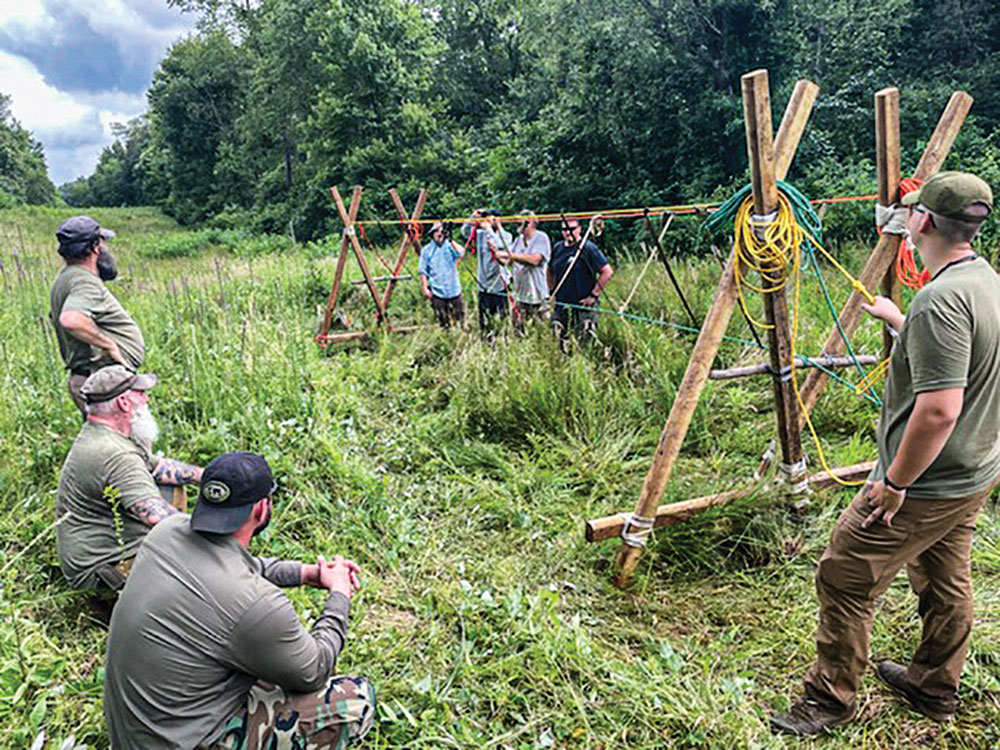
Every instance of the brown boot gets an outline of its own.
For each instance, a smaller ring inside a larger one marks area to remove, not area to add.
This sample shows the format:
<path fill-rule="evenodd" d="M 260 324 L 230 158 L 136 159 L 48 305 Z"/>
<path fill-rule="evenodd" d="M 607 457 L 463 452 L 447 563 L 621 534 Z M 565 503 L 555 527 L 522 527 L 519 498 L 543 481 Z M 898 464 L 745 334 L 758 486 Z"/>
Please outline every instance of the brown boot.
<path fill-rule="evenodd" d="M 880 663 L 876 671 L 877 675 L 882 681 L 905 699 L 913 709 L 935 721 L 942 722 L 950 721 L 957 708 L 958 703 L 957 699 L 945 699 L 929 696 L 908 680 L 906 667 L 889 660 Z"/>
<path fill-rule="evenodd" d="M 787 714 L 773 714 L 769 720 L 773 731 L 800 736 L 807 736 L 817 734 L 824 730 L 849 722 L 855 716 L 855 709 L 853 705 L 845 709 L 836 709 L 809 698 L 804 697 L 794 704 Z"/>

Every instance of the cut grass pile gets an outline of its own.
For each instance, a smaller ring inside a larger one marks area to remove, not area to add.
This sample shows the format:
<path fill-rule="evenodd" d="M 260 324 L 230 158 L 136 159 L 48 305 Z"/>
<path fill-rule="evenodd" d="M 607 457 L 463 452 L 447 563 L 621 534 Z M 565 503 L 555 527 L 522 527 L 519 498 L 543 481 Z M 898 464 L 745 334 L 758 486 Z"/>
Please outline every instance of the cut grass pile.
<path fill-rule="evenodd" d="M 785 499 L 767 490 L 657 533 L 632 589 L 623 593 L 608 583 L 617 540 L 590 546 L 583 541 L 583 521 L 633 507 L 694 338 L 674 328 L 603 318 L 598 341 L 563 355 L 545 329 L 486 346 L 475 331 L 446 333 L 433 328 L 321 353 L 311 339 L 334 270 L 329 245 L 296 248 L 281 240 L 183 231 L 152 210 L 95 210 L 96 219 L 120 232 L 113 244 L 123 273 L 111 287 L 142 326 L 149 346 L 148 368 L 161 376 L 152 403 L 162 425 L 161 452 L 202 464 L 221 452 L 247 448 L 267 455 L 282 485 L 273 524 L 255 550 L 304 560 L 343 552 L 365 567 L 364 590 L 353 602 L 350 636 L 338 669 L 368 674 L 379 688 L 378 722 L 366 747 L 610 748 L 615 747 L 995 747 L 1000 741 L 1000 540 L 994 505 L 983 515 L 973 551 L 977 622 L 964 679 L 964 708 L 951 727 L 939 727 L 910 712 L 868 676 L 861 691 L 859 720 L 812 744 L 771 736 L 765 717 L 797 697 L 801 676 L 812 659 L 816 609 L 812 580 L 815 564 L 848 491 L 818 492 L 803 512 L 793 512 Z M 47 312 L 49 282 L 59 267 L 52 237 L 61 212 L 0 211 L 3 304 L 0 308 L 0 352 L 4 405 L 0 414 L 0 748 L 26 748 L 43 731 L 49 747 L 107 746 L 100 701 L 105 629 L 95 618 L 86 595 L 70 591 L 54 568 L 53 510 L 58 471 L 80 423 L 69 400 Z M 699 406 L 664 500 L 679 500 L 744 484 L 775 431 L 767 380 L 710 383 Z M 875 407 L 832 385 L 814 416 L 833 465 L 872 458 Z M 905 659 L 920 633 L 914 601 L 901 577 L 879 607 L 871 648 L 877 657 Z M 660 267 L 653 267 L 631 303 L 630 312 L 683 324 L 687 321 Z M 719 274 L 715 261 L 678 261 L 677 272 L 697 314 L 704 315 Z M 799 351 L 817 353 L 831 322 L 814 285 L 805 297 Z M 392 299 L 397 322 L 431 322 L 415 282 L 403 282 Z M 344 286 L 344 304 L 356 327 L 371 323 L 371 304 L 363 287 Z M 605 305 L 623 300 L 643 264 L 622 261 Z M 729 341 L 717 360 L 724 367 L 756 361 L 761 352 Z M 307 622 L 323 604 L 320 592 L 294 590 L 290 596 Z M 877 353 L 881 332 L 869 321 L 854 339 L 862 351 Z M 855 245 L 838 251 L 849 267 L 859 269 L 867 249 Z M 848 287 L 830 271 L 827 277 L 839 306 Z M 750 338 L 738 313 L 728 333 Z M 467 306 L 474 313 L 474 288 L 466 273 Z"/>

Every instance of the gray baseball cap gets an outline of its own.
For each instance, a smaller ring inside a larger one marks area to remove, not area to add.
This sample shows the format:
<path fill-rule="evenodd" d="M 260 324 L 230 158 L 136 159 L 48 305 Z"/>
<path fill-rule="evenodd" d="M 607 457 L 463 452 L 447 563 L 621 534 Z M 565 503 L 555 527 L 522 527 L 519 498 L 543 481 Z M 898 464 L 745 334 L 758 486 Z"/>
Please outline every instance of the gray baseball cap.
<path fill-rule="evenodd" d="M 119 364 L 104 367 L 92 373 L 82 385 L 80 391 L 87 403 L 97 403 L 109 401 L 130 390 L 148 391 L 157 384 L 157 375 L 150 373 L 138 374 Z"/>
<path fill-rule="evenodd" d="M 116 236 L 116 232 L 101 227 L 97 221 L 86 215 L 79 215 L 70 217 L 62 222 L 57 229 L 56 235 L 60 244 L 73 244 L 91 241 L 99 237 L 109 239 Z"/>

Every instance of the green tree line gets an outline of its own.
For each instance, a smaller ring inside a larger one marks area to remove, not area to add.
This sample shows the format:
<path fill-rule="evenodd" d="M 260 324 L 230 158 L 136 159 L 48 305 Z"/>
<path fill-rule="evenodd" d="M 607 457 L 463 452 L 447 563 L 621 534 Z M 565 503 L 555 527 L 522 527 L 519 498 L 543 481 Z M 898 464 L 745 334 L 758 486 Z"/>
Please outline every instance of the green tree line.
<path fill-rule="evenodd" d="M 758 67 L 769 68 L 776 120 L 797 77 L 818 82 L 822 91 L 789 179 L 813 197 L 848 191 L 872 192 L 874 180 L 873 94 L 887 85 L 901 88 L 904 170 L 913 167 L 952 90 L 965 89 L 977 98 L 952 162 L 1000 183 L 1000 0 L 430 0 L 168 0 L 203 17 L 199 32 L 173 45 L 153 77 L 147 115 L 119 128 L 117 141 L 103 152 L 94 175 L 62 187 L 70 204 L 154 204 L 186 223 L 205 221 L 314 238 L 333 228 L 327 186 L 366 186 L 365 215 L 396 216 L 385 192 L 391 186 L 412 197 L 421 185 L 430 188 L 427 215 L 462 213 L 475 204 L 549 211 L 682 202 L 726 195 L 747 178 L 739 76 Z"/>
<path fill-rule="evenodd" d="M 0 93 L 0 209 L 23 204 L 46 204 L 54 202 L 57 194 L 55 188 L 49 179 L 41 145 L 33 138 L 30 132 L 23 128 L 13 116 L 10 109 L 11 101 L 10 96 Z"/>

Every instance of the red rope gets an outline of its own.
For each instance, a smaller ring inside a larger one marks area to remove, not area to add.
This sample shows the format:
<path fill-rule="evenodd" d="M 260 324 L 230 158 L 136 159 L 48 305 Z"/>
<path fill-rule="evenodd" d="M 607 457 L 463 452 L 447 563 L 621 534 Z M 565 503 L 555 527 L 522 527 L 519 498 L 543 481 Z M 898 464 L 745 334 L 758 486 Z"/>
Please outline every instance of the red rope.
<path fill-rule="evenodd" d="M 915 290 L 919 290 L 930 280 L 931 274 L 927 269 L 919 270 L 916 261 L 911 244 L 904 238 L 899 244 L 896 261 L 896 275 L 902 284 Z M 918 189 L 923 183 L 922 179 L 906 178 L 900 181 L 900 199 L 908 193 Z"/>
<path fill-rule="evenodd" d="M 369 247 L 376 255 L 384 267 L 390 275 L 394 273 L 394 269 L 387 262 L 367 235 L 363 225 L 357 224 L 360 230 L 362 236 Z"/>

